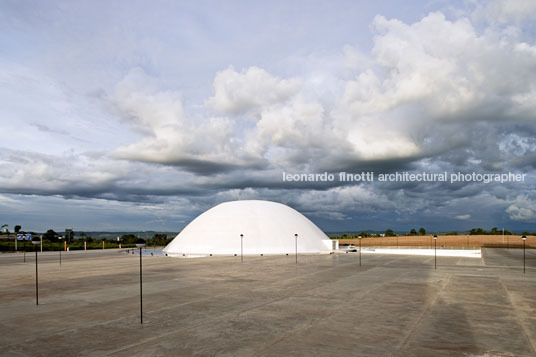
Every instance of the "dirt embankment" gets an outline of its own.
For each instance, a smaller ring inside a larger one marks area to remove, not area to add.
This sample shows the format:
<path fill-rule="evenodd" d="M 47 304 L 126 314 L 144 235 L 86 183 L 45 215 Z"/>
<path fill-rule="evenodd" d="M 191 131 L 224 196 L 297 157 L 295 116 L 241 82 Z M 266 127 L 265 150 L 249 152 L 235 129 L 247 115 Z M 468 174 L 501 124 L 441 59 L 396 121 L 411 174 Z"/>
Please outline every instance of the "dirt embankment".
<path fill-rule="evenodd" d="M 437 247 L 453 247 L 466 248 L 495 247 L 518 248 L 523 247 L 523 242 L 520 235 L 488 235 L 459 235 L 455 236 L 437 236 Z M 367 238 L 361 238 L 361 246 L 387 246 L 434 247 L 434 238 L 429 234 L 428 236 L 409 236 L 389 237 Z M 339 245 L 348 245 L 352 244 L 358 246 L 360 239 L 339 239 Z M 536 236 L 527 236 L 526 244 L 526 248 L 536 248 Z"/>

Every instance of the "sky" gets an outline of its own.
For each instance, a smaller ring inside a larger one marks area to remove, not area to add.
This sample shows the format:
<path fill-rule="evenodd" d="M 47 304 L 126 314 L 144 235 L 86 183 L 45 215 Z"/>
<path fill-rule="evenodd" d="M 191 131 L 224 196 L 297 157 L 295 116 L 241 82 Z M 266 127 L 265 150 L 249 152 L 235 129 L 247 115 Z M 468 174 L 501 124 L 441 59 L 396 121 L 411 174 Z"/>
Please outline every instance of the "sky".
<path fill-rule="evenodd" d="M 220 202 L 249 199 L 270 200 L 289 204 L 328 232 L 394 229 L 400 231 L 423 227 L 430 231 L 461 231 L 477 227 L 536 231 L 536 2 L 530 0 L 454 1 L 320 1 L 34 1 L 0 0 L 0 224 L 21 225 L 23 230 L 128 231 L 179 231 L 199 214 Z M 522 182 L 379 182 L 378 175 L 400 173 L 525 174 Z M 316 181 L 285 181 L 282 174 L 330 174 L 372 172 L 376 179 L 368 182 Z"/>

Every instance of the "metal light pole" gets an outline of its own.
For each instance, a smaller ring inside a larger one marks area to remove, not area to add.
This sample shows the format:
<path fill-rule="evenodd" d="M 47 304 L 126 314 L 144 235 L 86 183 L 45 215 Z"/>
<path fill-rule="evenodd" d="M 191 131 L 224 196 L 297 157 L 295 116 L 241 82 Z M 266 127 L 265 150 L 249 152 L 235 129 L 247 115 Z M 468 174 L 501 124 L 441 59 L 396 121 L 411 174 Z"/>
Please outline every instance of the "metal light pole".
<path fill-rule="evenodd" d="M 139 238 L 136 242 L 136 247 L 140 248 L 139 249 L 140 261 L 140 323 L 143 324 L 143 318 L 142 299 L 142 248 L 145 247 L 145 240 Z"/>
<path fill-rule="evenodd" d="M 36 305 L 38 305 L 38 246 L 40 243 L 40 242 L 39 238 L 35 237 L 33 238 L 32 239 L 32 244 L 36 245 L 35 246 L 35 254 L 36 272 Z"/>
<path fill-rule="evenodd" d="M 295 236 L 295 256 L 296 264 L 298 264 L 298 251 L 297 244 L 298 234 L 293 235 Z"/>
<path fill-rule="evenodd" d="M 526 269 L 525 268 L 525 250 L 526 236 L 524 235 L 522 236 L 523 244 L 523 273 L 525 274 Z"/>
<path fill-rule="evenodd" d="M 59 257 L 59 262 L 60 268 L 62 263 L 61 253 L 62 249 L 61 248 L 61 239 L 60 237 L 60 242 Z"/>
<path fill-rule="evenodd" d="M 361 266 L 361 249 L 362 245 L 361 242 L 362 238 L 363 237 L 359 238 L 359 266 Z"/>
<path fill-rule="evenodd" d="M 436 250 L 437 252 L 437 235 L 434 235 L 433 240 L 434 238 L 434 269 L 437 269 L 437 255 Z"/>
<path fill-rule="evenodd" d="M 24 263 L 26 262 L 25 251 L 25 244 L 26 238 L 24 238 L 23 241 L 23 249 Z"/>
<path fill-rule="evenodd" d="M 243 234 L 240 234 L 241 242 L 241 261 L 243 264 Z"/>

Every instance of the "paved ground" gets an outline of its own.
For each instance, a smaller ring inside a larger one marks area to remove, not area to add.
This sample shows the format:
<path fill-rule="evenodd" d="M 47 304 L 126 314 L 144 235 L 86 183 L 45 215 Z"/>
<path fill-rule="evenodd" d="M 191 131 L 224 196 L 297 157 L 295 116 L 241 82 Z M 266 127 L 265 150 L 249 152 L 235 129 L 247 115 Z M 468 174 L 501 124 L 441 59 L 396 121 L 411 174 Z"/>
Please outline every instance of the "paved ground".
<path fill-rule="evenodd" d="M 0 354 L 8 356 L 31 355 L 62 356 L 130 356 L 137 355 L 318 356 L 535 356 L 536 342 L 536 256 L 531 250 L 527 256 L 527 273 L 523 274 L 520 250 L 488 250 L 483 253 L 483 259 L 438 257 L 438 269 L 434 271 L 434 258 L 421 256 L 363 255 L 361 268 L 356 253 L 299 257 L 299 265 L 295 264 L 294 256 L 262 257 L 246 257 L 242 265 L 237 257 L 189 259 L 144 256 L 144 325 L 139 324 L 139 257 L 110 251 L 64 253 L 61 268 L 56 253 L 43 253 L 39 260 L 39 306 L 35 305 L 35 267 L 33 255 L 27 255 L 27 263 L 22 263 L 22 255 L 0 254 Z"/>

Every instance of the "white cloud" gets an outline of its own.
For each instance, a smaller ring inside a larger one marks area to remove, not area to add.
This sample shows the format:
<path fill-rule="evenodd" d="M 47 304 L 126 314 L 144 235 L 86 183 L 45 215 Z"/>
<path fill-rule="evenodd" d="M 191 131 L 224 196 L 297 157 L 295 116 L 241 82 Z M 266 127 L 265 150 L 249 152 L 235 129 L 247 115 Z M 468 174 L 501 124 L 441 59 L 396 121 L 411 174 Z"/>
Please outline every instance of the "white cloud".
<path fill-rule="evenodd" d="M 479 35 L 468 19 L 448 20 L 442 13 L 431 13 L 416 23 L 410 24 L 377 16 L 373 24 L 376 32 L 372 54 L 375 65 L 358 73 L 355 78 L 347 82 L 339 107 L 333 112 L 342 124 L 346 118 L 347 140 L 354 144 L 356 156 L 371 160 L 399 157 L 409 158 L 429 155 L 459 147 L 461 140 L 454 140 L 449 133 L 464 132 L 478 121 L 528 123 L 536 119 L 534 115 L 534 100 L 536 73 L 533 69 L 536 61 L 533 51 L 536 47 L 524 42 L 519 42 L 516 36 L 506 32 L 486 31 Z M 470 146 L 474 143 L 465 141 L 464 145 Z M 427 145 L 432 137 L 434 145 Z M 464 135 L 456 134 L 459 139 Z"/>
<path fill-rule="evenodd" d="M 238 73 L 231 67 L 216 74 L 213 84 L 214 90 L 214 96 L 210 98 L 206 101 L 206 105 L 217 111 L 224 113 L 235 114 L 242 113 L 255 108 L 283 102 L 297 92 L 300 82 L 296 79 L 281 79 L 271 75 L 262 68 L 255 67 L 251 67 Z"/>
<path fill-rule="evenodd" d="M 510 206 L 505 210 L 511 220 L 525 222 L 534 221 L 536 218 L 536 212 L 534 208 L 536 206 L 536 202 L 532 201 L 525 195 L 519 195 Z"/>
<path fill-rule="evenodd" d="M 139 67 L 131 70 L 122 81 L 117 84 L 114 97 L 116 104 L 122 115 L 133 120 L 133 122 L 139 126 L 140 130 L 144 131 L 155 128 L 166 128 L 179 131 L 183 127 L 186 120 L 182 104 L 181 96 L 179 92 L 161 90 L 157 80 L 145 74 L 145 72 Z"/>
<path fill-rule="evenodd" d="M 190 119 L 184 111 L 180 93 L 161 89 L 159 83 L 154 79 L 148 76 L 140 69 L 134 69 L 117 86 L 114 100 L 118 109 L 123 116 L 129 117 L 134 128 L 144 134 L 142 139 L 130 144 L 118 147 L 113 154 L 116 158 L 190 167 L 192 171 L 201 170 L 211 170 L 209 166 L 223 168 L 227 165 L 247 165 L 256 158 L 247 157 L 240 152 L 240 146 L 234 144 L 237 137 L 232 120 L 220 117 L 197 118 L 197 120 Z"/>
<path fill-rule="evenodd" d="M 273 106 L 265 109 L 261 112 L 259 121 L 256 126 L 257 133 L 260 138 L 268 139 L 272 145 L 282 147 L 292 147 L 311 148 L 322 146 L 322 139 L 329 139 L 329 133 L 324 126 L 324 111 L 321 105 L 315 102 L 306 102 L 300 98 L 289 103 L 279 106 Z"/>
<path fill-rule="evenodd" d="M 476 8 L 473 13 L 473 17 L 477 19 L 482 18 L 491 23 L 506 24 L 512 22 L 519 23 L 523 21 L 532 21 L 536 15 L 536 3 L 532 0 L 493 0 L 491 1 L 486 1 L 477 4 Z"/>
<path fill-rule="evenodd" d="M 88 155 L 66 154 L 61 156 L 41 154 L 36 153 L 5 150 L 0 155 L 0 187 L 9 192 L 22 192 L 50 194 L 59 194 L 63 192 L 67 195 L 79 193 L 98 192 L 104 188 L 109 191 L 113 182 L 121 177 L 126 173 L 125 166 L 108 160 L 102 157 L 97 159 Z"/>
<path fill-rule="evenodd" d="M 527 91 L 530 87 L 527 77 L 535 77 L 531 69 L 534 59 L 527 61 L 526 55 L 520 55 L 514 50 L 517 45 L 514 38 L 493 33 L 478 35 L 469 20 L 463 18 L 455 21 L 448 21 L 442 13 L 432 13 L 413 24 L 406 24 L 398 20 L 388 20 L 381 16 L 376 17 L 374 24 L 376 35 L 372 52 L 377 65 L 381 66 L 381 71 L 365 70 L 346 86 L 343 102 L 354 115 L 390 115 L 390 111 L 397 110 L 409 105 L 418 105 L 421 109 L 423 117 L 418 121 L 447 117 L 458 118 L 466 110 L 484 105 L 498 96 L 510 96 Z M 506 80 L 501 74 L 506 72 L 510 73 Z"/>
<path fill-rule="evenodd" d="M 100 6 L 41 7 L 37 19 L 34 10 L 20 4 L 6 11 L 19 25 L 0 24 L 7 46 L 0 68 L 0 131 L 4 134 L 0 154 L 0 188 L 7 192 L 150 202 L 146 209 L 158 211 L 167 196 L 195 194 L 204 207 L 216 200 L 258 197 L 294 202 L 307 212 L 336 220 L 348 218 L 348 212 L 390 212 L 397 215 L 419 211 L 432 197 L 423 185 L 328 188 L 319 184 L 294 190 L 279 182 L 281 170 L 322 172 L 326 170 L 360 171 L 364 166 L 386 171 L 397 169 L 476 170 L 535 169 L 536 53 L 532 20 L 536 5 L 529 1 L 477 1 L 474 16 L 468 10 L 450 18 L 437 10 L 411 23 L 378 16 L 372 22 L 373 39 L 360 42 L 357 38 L 368 34 L 342 22 L 336 32 L 320 31 L 317 23 L 304 16 L 301 30 L 310 45 L 298 48 L 281 36 L 256 36 L 278 24 L 277 18 L 270 26 L 259 25 L 260 31 L 240 38 L 243 29 L 232 17 L 207 16 L 208 25 L 197 23 L 191 11 L 210 12 L 195 6 L 156 6 L 148 17 L 140 16 L 142 6 L 131 7 L 119 17 L 103 17 Z M 511 219 L 528 222 L 534 214 L 531 198 L 524 198 L 522 188 L 504 185 L 499 189 L 468 184 L 462 188 L 438 186 L 444 216 L 453 220 L 480 219 L 485 214 L 474 210 L 467 216 L 467 205 L 448 197 L 475 197 L 484 192 L 501 200 L 483 211 L 504 211 Z M 67 19 L 88 11 L 84 26 L 73 27 Z M 333 33 L 349 33 L 344 40 L 333 41 Z M 505 205 L 505 197 L 522 197 Z M 259 39 L 248 51 L 250 40 Z M 323 37 L 309 35 L 322 32 Z"/>
<path fill-rule="evenodd" d="M 363 56 L 354 48 L 346 45 L 341 52 L 340 71 L 320 75 L 315 71 L 300 78 L 280 78 L 258 67 L 250 67 L 238 72 L 231 67 L 216 74 L 213 83 L 214 95 L 205 101 L 205 105 L 226 117 L 189 116 L 183 107 L 182 94 L 166 89 L 139 69 L 135 69 L 117 85 L 115 100 L 123 114 L 132 117 L 135 127 L 145 135 L 141 140 L 118 148 L 114 157 L 182 166 L 195 171 L 197 165 L 227 165 L 237 167 L 247 167 L 270 164 L 282 167 L 299 166 L 313 170 L 366 161 L 413 160 L 472 143 L 467 135 L 457 135 L 458 139 L 452 138 L 453 133 L 464 131 L 478 121 L 507 122 L 514 120 L 522 122 L 534 119 L 532 99 L 535 90 L 530 83 L 536 80 L 536 74 L 532 69 L 536 61 L 536 47 L 518 42 L 515 36 L 494 31 L 478 33 L 468 19 L 448 20 L 441 12 L 428 15 L 412 25 L 378 16 L 374 19 L 374 46 L 370 57 Z M 339 97 L 334 97 L 328 102 L 318 89 L 322 84 L 342 86 Z M 358 72 L 353 79 L 344 80 L 349 70 Z"/>

